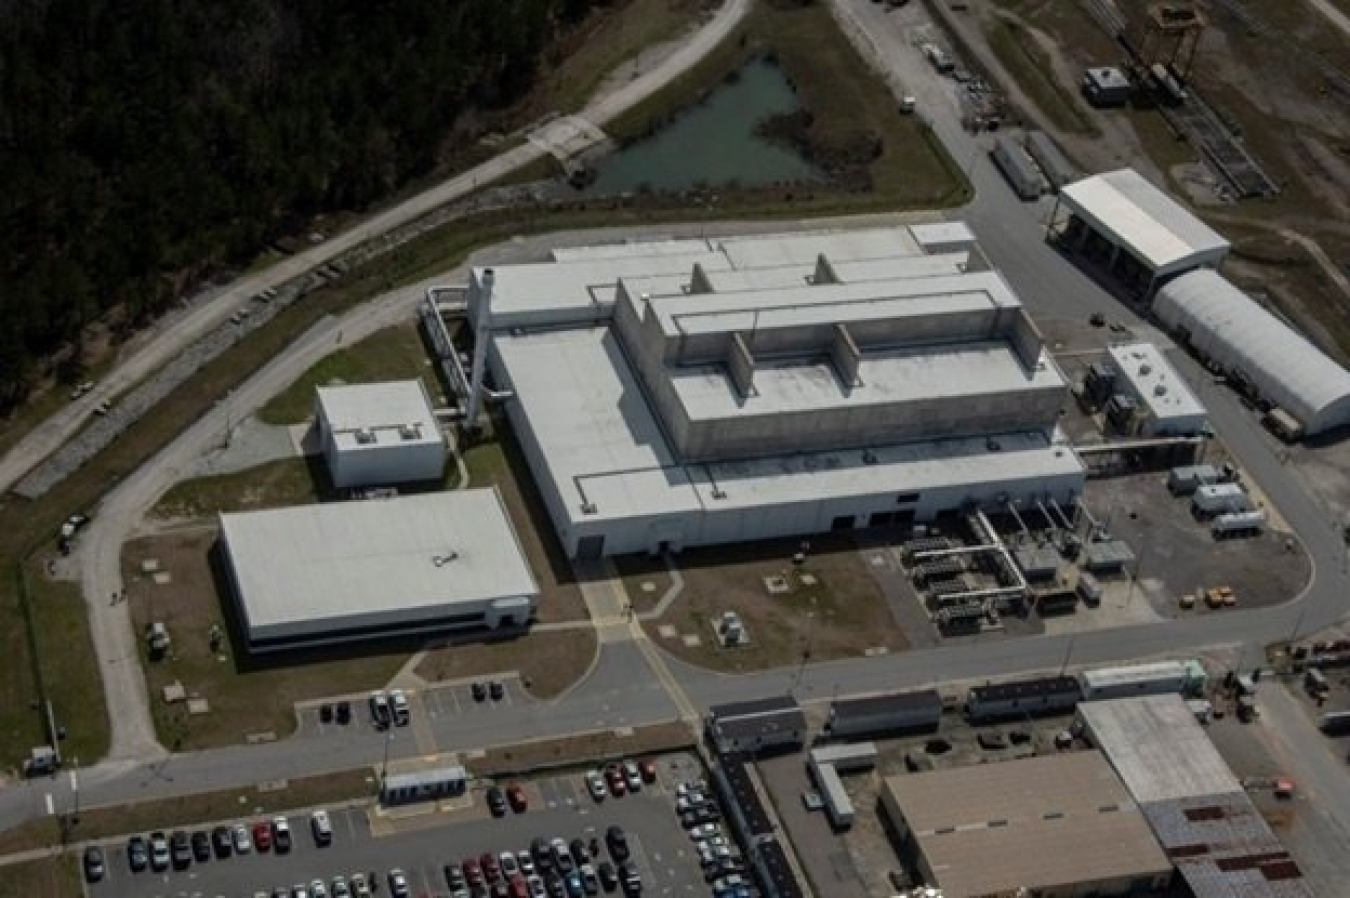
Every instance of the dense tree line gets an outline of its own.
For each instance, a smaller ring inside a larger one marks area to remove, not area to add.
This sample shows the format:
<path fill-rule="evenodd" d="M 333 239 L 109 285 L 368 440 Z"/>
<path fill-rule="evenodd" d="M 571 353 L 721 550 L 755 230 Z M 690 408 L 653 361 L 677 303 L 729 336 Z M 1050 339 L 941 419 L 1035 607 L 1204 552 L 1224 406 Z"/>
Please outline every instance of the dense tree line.
<path fill-rule="evenodd" d="M 367 205 L 409 178 L 432 169 L 470 111 L 504 106 L 528 88 L 543 50 L 558 31 L 610 0 L 213 0 L 203 3 L 150 0 L 0 0 L 0 406 L 21 399 L 34 377 L 35 361 L 77 341 L 85 326 L 114 305 L 126 309 L 129 322 L 144 321 L 205 272 L 241 260 L 281 234 L 293 233 L 315 214 Z"/>

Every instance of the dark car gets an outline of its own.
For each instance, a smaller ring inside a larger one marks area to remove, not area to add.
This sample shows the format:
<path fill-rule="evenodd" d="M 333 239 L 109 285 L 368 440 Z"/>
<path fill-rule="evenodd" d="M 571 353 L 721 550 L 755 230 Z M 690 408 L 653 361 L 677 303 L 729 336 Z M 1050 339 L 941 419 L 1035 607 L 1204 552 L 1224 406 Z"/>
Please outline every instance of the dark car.
<path fill-rule="evenodd" d="M 192 862 L 192 850 L 188 833 L 182 830 L 177 830 L 172 833 L 170 841 L 172 864 L 177 869 L 187 868 Z"/>
<path fill-rule="evenodd" d="M 489 685 L 489 690 L 491 698 L 495 701 L 499 701 L 503 699 L 505 695 L 505 688 L 503 682 L 498 680 L 492 680 Z"/>
<path fill-rule="evenodd" d="M 146 840 L 142 835 L 135 835 L 128 840 L 127 847 L 128 864 L 132 872 L 141 872 L 147 868 L 149 861 L 149 852 Z"/>
<path fill-rule="evenodd" d="M 569 850 L 573 859 L 578 866 L 588 862 L 590 856 L 585 842 L 579 838 L 573 838 L 569 844 Z"/>
<path fill-rule="evenodd" d="M 350 701 L 343 700 L 335 705 L 335 713 L 336 719 L 339 724 L 346 725 L 350 723 L 352 714 Z"/>
<path fill-rule="evenodd" d="M 491 814 L 495 817 L 500 817 L 504 816 L 507 810 L 507 803 L 502 789 L 496 786 L 487 788 L 486 799 Z"/>
<path fill-rule="evenodd" d="M 714 806 L 707 805 L 694 809 L 682 812 L 680 816 L 681 824 L 684 829 L 689 829 L 702 824 L 716 822 L 721 819 L 721 814 Z"/>
<path fill-rule="evenodd" d="M 101 849 L 97 846 L 90 846 L 85 849 L 83 856 L 83 868 L 86 881 L 90 883 L 100 882 L 104 878 L 106 871 L 104 855 Z"/>
<path fill-rule="evenodd" d="M 487 697 L 487 688 L 486 684 L 480 681 L 474 681 L 471 687 L 472 696 L 475 701 L 480 702 L 485 701 Z"/>
<path fill-rule="evenodd" d="M 460 867 L 453 864 L 446 864 L 443 869 L 444 874 L 448 888 L 453 892 L 458 890 L 467 889 L 468 885 L 467 879 Z"/>
<path fill-rule="evenodd" d="M 325 703 L 320 705 L 319 714 L 319 718 L 322 723 L 330 723 L 333 721 L 334 713 L 333 705 Z"/>
<path fill-rule="evenodd" d="M 555 875 L 550 877 L 546 881 L 547 887 L 550 898 L 567 898 L 566 888 L 561 875 Z"/>
<path fill-rule="evenodd" d="M 626 834 L 621 827 L 615 825 L 609 827 L 606 831 L 606 843 L 615 862 L 621 863 L 629 859 L 631 853 Z"/>
<path fill-rule="evenodd" d="M 625 893 L 629 895 L 639 894 L 642 890 L 642 881 L 641 876 L 633 862 L 629 861 L 621 865 L 620 870 L 620 877 Z"/>
<path fill-rule="evenodd" d="M 549 849 L 548 841 L 542 837 L 537 836 L 531 840 L 530 851 L 537 865 L 544 870 L 551 869 L 552 865 L 552 858 Z"/>
<path fill-rule="evenodd" d="M 639 769 L 643 781 L 650 784 L 655 782 L 657 778 L 657 768 L 656 763 L 653 759 L 647 758 L 639 761 Z"/>
<path fill-rule="evenodd" d="M 526 811 L 528 807 L 528 800 L 522 786 L 518 783 L 513 783 L 506 789 L 508 801 L 513 811 L 517 813 L 522 813 Z"/>
<path fill-rule="evenodd" d="M 601 885 L 606 892 L 612 892 L 617 887 L 619 882 L 617 873 L 613 865 L 606 861 L 602 861 L 597 867 L 597 872 Z"/>
<path fill-rule="evenodd" d="M 221 825 L 214 828 L 212 832 L 212 841 L 215 853 L 218 858 L 222 859 L 230 857 L 233 852 L 233 845 L 230 831 L 228 827 Z"/>
<path fill-rule="evenodd" d="M 194 858 L 197 862 L 204 862 L 209 860 L 211 856 L 211 840 L 207 833 L 201 830 L 192 832 L 191 839 L 191 845 Z"/>
<path fill-rule="evenodd" d="M 490 852 L 484 852 L 479 859 L 479 865 L 487 881 L 491 882 L 497 880 L 500 875 L 500 867 L 497 858 Z"/>
<path fill-rule="evenodd" d="M 461 867 L 463 873 L 471 886 L 476 887 L 481 886 L 484 882 L 484 878 L 482 870 L 476 858 L 470 857 L 463 861 Z"/>

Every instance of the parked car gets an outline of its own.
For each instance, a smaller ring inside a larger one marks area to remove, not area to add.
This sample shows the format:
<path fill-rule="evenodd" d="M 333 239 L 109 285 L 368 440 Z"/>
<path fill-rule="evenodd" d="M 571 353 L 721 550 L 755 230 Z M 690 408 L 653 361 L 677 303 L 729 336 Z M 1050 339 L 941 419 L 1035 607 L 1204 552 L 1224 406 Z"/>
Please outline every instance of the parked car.
<path fill-rule="evenodd" d="M 316 844 L 322 847 L 331 844 L 333 831 L 330 818 L 326 810 L 320 809 L 314 811 L 311 815 L 310 822 L 311 830 Z"/>
<path fill-rule="evenodd" d="M 367 876 L 361 872 L 355 872 L 349 878 L 349 882 L 355 898 L 370 898 L 372 891 Z"/>
<path fill-rule="evenodd" d="M 621 769 L 616 765 L 610 765 L 604 770 L 610 793 L 615 797 L 622 797 L 626 792 L 626 783 Z"/>
<path fill-rule="evenodd" d="M 618 887 L 619 881 L 617 873 L 613 865 L 607 861 L 602 861 L 597 868 L 597 872 L 602 888 L 607 892 L 611 892 Z"/>
<path fill-rule="evenodd" d="M 83 854 L 83 870 L 85 879 L 89 883 L 95 883 L 101 881 L 106 873 L 106 866 L 103 852 L 100 847 L 92 845 L 86 848 Z"/>
<path fill-rule="evenodd" d="M 476 858 L 471 857 L 465 859 L 462 863 L 461 868 L 468 882 L 471 887 L 477 887 L 483 885 L 485 881 L 481 866 Z"/>
<path fill-rule="evenodd" d="M 244 854 L 249 853 L 252 849 L 252 844 L 248 828 L 242 822 L 234 826 L 232 830 L 232 838 L 235 852 L 238 854 Z"/>
<path fill-rule="evenodd" d="M 597 802 L 603 801 L 607 797 L 608 791 L 601 773 L 597 770 L 593 769 L 584 774 L 588 790 L 593 800 Z"/>
<path fill-rule="evenodd" d="M 332 884 L 331 893 L 334 898 L 351 898 L 351 891 L 348 885 L 347 879 L 341 875 L 335 875 L 332 880 Z"/>
<path fill-rule="evenodd" d="M 233 845 L 229 828 L 225 826 L 221 825 L 215 827 L 212 832 L 212 841 L 215 854 L 217 858 L 222 859 L 230 857 L 233 852 Z"/>
<path fill-rule="evenodd" d="M 175 869 L 184 869 L 191 865 L 193 858 L 190 836 L 186 831 L 177 830 L 172 833 L 170 840 L 170 847 L 172 864 Z"/>
<path fill-rule="evenodd" d="M 531 874 L 526 877 L 529 898 L 547 898 L 548 894 L 544 879 L 537 874 Z"/>
<path fill-rule="evenodd" d="M 406 726 L 410 721 L 410 705 L 405 692 L 399 688 L 390 691 L 388 698 L 391 715 L 395 726 Z"/>
<path fill-rule="evenodd" d="M 393 898 L 408 898 L 410 891 L 409 883 L 406 875 L 400 868 L 394 868 L 388 872 L 388 880 L 390 893 Z"/>
<path fill-rule="evenodd" d="M 486 684 L 480 681 L 474 681 L 471 687 L 472 698 L 477 702 L 482 702 L 486 700 L 488 691 Z"/>
<path fill-rule="evenodd" d="M 277 853 L 286 853 L 290 851 L 292 844 L 292 835 L 288 820 L 283 816 L 275 816 L 271 823 L 273 842 Z"/>
<path fill-rule="evenodd" d="M 561 874 L 565 874 L 571 871 L 575 865 L 566 841 L 560 837 L 556 837 L 549 843 L 555 869 Z"/>
<path fill-rule="evenodd" d="M 497 680 L 492 680 L 489 685 L 489 692 L 492 700 L 499 701 L 503 699 L 505 695 L 505 691 L 504 682 Z"/>
<path fill-rule="evenodd" d="M 631 853 L 626 834 L 622 828 L 616 825 L 612 825 L 607 829 L 605 839 L 610 853 L 616 863 L 621 863 L 629 859 Z"/>
<path fill-rule="evenodd" d="M 597 873 L 593 866 L 589 863 L 584 863 L 579 867 L 578 872 L 582 880 L 584 890 L 587 895 L 596 895 L 599 890 L 599 882 Z"/>
<path fill-rule="evenodd" d="M 328 898 L 328 890 L 326 885 L 323 880 L 316 878 L 310 882 L 308 889 L 311 898 Z"/>
<path fill-rule="evenodd" d="M 639 770 L 645 783 L 654 783 L 657 778 L 657 769 L 656 762 L 650 758 L 644 758 L 639 763 Z"/>
<path fill-rule="evenodd" d="M 580 838 L 573 838 L 569 844 L 569 852 L 575 863 L 579 866 L 589 861 L 590 855 L 585 842 Z"/>
<path fill-rule="evenodd" d="M 486 792 L 486 802 L 493 817 L 500 817 L 504 816 L 507 810 L 507 805 L 504 794 L 502 789 L 496 786 L 490 786 Z"/>
<path fill-rule="evenodd" d="M 369 699 L 369 704 L 373 721 L 378 728 L 385 728 L 390 724 L 391 714 L 388 699 L 384 692 L 378 690 L 371 693 Z"/>
<path fill-rule="evenodd" d="M 150 848 L 150 865 L 153 870 L 160 871 L 167 869 L 170 864 L 170 851 L 168 841 L 163 831 L 156 831 L 151 834 L 149 842 Z"/>
<path fill-rule="evenodd" d="M 502 876 L 508 879 L 521 873 L 518 860 L 513 852 L 509 851 L 502 851 L 498 857 L 498 865 Z"/>
<path fill-rule="evenodd" d="M 128 840 L 127 847 L 128 864 L 132 872 L 142 872 L 149 864 L 149 852 L 146 838 L 140 835 L 134 835 Z"/>
<path fill-rule="evenodd" d="M 484 852 L 479 859 L 479 864 L 487 881 L 492 882 L 499 878 L 501 871 L 497 858 L 493 856 L 490 852 Z"/>
<path fill-rule="evenodd" d="M 335 707 L 335 715 L 337 723 L 343 725 L 349 724 L 351 720 L 351 706 L 350 701 L 344 700 L 337 703 Z M 345 880 L 343 884 L 346 888 Z"/>
<path fill-rule="evenodd" d="M 198 830 L 191 833 L 191 847 L 194 858 L 197 862 L 205 862 L 211 859 L 211 840 L 209 835 L 204 831 Z"/>
<path fill-rule="evenodd" d="M 691 828 L 689 831 L 690 838 L 695 841 L 701 841 L 721 834 L 721 826 L 717 823 L 706 823 Z"/>
<path fill-rule="evenodd" d="M 463 889 L 467 889 L 468 883 L 463 871 L 460 867 L 454 864 L 447 864 L 443 866 L 443 871 L 446 881 L 447 887 L 453 892 Z"/>
<path fill-rule="evenodd" d="M 620 866 L 620 875 L 621 883 L 626 894 L 631 895 L 639 894 L 642 890 L 643 885 L 641 876 L 633 862 L 629 861 Z"/>
<path fill-rule="evenodd" d="M 517 813 L 522 813 L 526 811 L 528 807 L 528 800 L 525 792 L 522 786 L 518 783 L 513 783 L 506 789 L 508 801 L 512 810 Z"/>
<path fill-rule="evenodd" d="M 546 870 L 552 866 L 552 860 L 548 841 L 542 837 L 536 836 L 531 840 L 530 852 L 539 868 Z"/>
<path fill-rule="evenodd" d="M 272 836 L 271 827 L 268 821 L 256 821 L 252 827 L 252 834 L 254 845 L 259 852 L 271 850 Z"/>
<path fill-rule="evenodd" d="M 519 851 L 517 854 L 517 862 L 522 873 L 528 876 L 537 872 L 535 861 L 530 851 Z"/>
<path fill-rule="evenodd" d="M 636 761 L 629 759 L 625 759 L 622 763 L 622 768 L 628 791 L 633 792 L 637 792 L 641 790 L 643 783 L 642 777 Z"/>

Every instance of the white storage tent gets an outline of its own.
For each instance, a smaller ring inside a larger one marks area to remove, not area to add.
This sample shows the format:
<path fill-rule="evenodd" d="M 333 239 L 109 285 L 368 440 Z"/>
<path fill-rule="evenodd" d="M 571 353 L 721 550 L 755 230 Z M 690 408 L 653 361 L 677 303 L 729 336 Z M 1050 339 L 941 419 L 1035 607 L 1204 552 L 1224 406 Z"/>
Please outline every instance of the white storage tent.
<path fill-rule="evenodd" d="M 1225 370 L 1248 379 L 1264 398 L 1286 410 L 1301 422 L 1308 434 L 1323 432 L 1350 423 L 1350 373 L 1216 272 L 1203 269 L 1180 275 L 1159 289 L 1153 308 L 1161 321 L 1204 355 L 1218 362 Z"/>

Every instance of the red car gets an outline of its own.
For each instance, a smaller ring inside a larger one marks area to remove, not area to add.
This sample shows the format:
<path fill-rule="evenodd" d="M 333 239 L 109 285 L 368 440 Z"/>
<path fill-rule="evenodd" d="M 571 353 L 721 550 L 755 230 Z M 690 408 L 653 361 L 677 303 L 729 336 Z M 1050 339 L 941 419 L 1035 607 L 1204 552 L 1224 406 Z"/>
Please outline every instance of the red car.
<path fill-rule="evenodd" d="M 479 864 L 487 881 L 491 882 L 496 880 L 500 874 L 500 870 L 499 863 L 496 857 L 490 853 L 484 852 L 479 859 Z"/>
<path fill-rule="evenodd" d="M 626 785 L 622 769 L 615 765 L 611 765 L 605 769 L 606 778 L 612 795 L 616 797 L 622 797 L 626 792 Z"/>
<path fill-rule="evenodd" d="M 265 821 L 258 821 L 253 824 L 252 829 L 253 841 L 255 846 L 258 851 L 267 851 L 271 848 L 272 840 L 272 830 L 269 822 Z"/>
<path fill-rule="evenodd" d="M 507 799 L 513 811 L 517 813 L 522 813 L 526 811 L 528 807 L 528 800 L 522 786 L 517 783 L 512 783 L 507 790 Z"/>
<path fill-rule="evenodd" d="M 523 876 L 518 874 L 510 878 L 509 884 L 511 892 L 511 898 L 530 898 L 527 882 Z"/>
<path fill-rule="evenodd" d="M 484 877 L 483 872 L 477 859 L 471 857 L 464 860 L 461 866 L 462 871 L 470 886 L 476 887 L 484 884 Z"/>
<path fill-rule="evenodd" d="M 647 783 L 654 783 L 657 778 L 657 767 L 655 761 L 649 758 L 639 761 L 639 769 L 643 780 Z"/>

